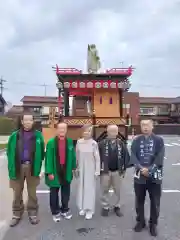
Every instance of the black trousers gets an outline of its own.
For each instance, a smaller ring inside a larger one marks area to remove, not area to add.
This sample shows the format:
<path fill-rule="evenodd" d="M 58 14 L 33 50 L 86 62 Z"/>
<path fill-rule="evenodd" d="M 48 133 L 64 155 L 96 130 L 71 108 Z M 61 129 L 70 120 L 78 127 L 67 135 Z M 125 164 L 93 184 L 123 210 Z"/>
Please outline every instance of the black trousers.
<path fill-rule="evenodd" d="M 68 203 L 69 205 L 70 193 L 70 183 L 65 182 L 61 187 L 61 206 L 60 208 L 59 201 L 59 192 L 60 188 L 58 188 L 54 187 L 50 188 L 50 208 L 53 216 L 61 212 L 64 213 L 68 211 L 69 210 Z"/>
<path fill-rule="evenodd" d="M 160 206 L 161 190 L 161 184 L 156 184 L 149 181 L 148 183 L 148 180 L 146 184 L 141 184 L 134 182 L 135 198 L 135 203 L 137 218 L 135 219 L 139 222 L 143 223 L 145 222 L 144 209 L 144 208 L 146 193 L 148 190 L 150 201 L 150 216 L 149 223 L 157 225 L 158 223 L 159 214 L 160 210 Z"/>

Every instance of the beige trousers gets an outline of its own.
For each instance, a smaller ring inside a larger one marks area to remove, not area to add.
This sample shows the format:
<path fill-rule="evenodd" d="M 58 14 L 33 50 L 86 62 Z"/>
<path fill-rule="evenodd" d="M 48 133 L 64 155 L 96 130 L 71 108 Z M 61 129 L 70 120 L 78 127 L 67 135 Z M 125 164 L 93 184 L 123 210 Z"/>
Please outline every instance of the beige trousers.
<path fill-rule="evenodd" d="M 15 180 L 10 180 L 10 186 L 13 190 L 13 201 L 12 206 L 13 216 L 19 218 L 21 217 L 24 211 L 23 194 L 24 185 L 25 179 L 27 184 L 28 200 L 27 205 L 27 209 L 29 216 L 36 216 L 38 211 L 38 202 L 36 194 L 36 189 L 40 182 L 40 178 L 38 177 L 31 176 L 31 165 L 29 164 L 25 164 L 21 165 L 21 174 L 19 178 Z"/>
<path fill-rule="evenodd" d="M 116 172 L 110 172 L 107 174 L 102 174 L 100 178 L 101 190 L 102 191 L 101 202 L 103 208 L 108 208 L 110 207 L 109 200 L 109 191 L 111 187 L 113 189 L 116 196 L 117 200 L 115 204 L 115 207 L 121 207 L 120 200 L 120 191 L 123 177 L 121 176 L 120 175 L 118 171 L 114 171 Z"/>

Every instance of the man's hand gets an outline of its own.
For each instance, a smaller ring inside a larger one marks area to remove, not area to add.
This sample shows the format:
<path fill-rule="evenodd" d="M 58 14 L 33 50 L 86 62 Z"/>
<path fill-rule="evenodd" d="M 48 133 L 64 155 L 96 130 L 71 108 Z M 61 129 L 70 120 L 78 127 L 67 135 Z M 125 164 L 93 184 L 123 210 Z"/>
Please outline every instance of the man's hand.
<path fill-rule="evenodd" d="M 149 170 L 146 168 L 142 168 L 141 171 L 142 175 L 146 177 L 150 176 L 149 175 Z"/>
<path fill-rule="evenodd" d="M 49 180 L 52 180 L 50 181 L 54 180 L 54 175 L 53 174 L 49 174 L 48 176 Z"/>
<path fill-rule="evenodd" d="M 79 169 L 74 169 L 73 172 L 73 176 L 76 178 L 80 177 L 79 176 Z"/>

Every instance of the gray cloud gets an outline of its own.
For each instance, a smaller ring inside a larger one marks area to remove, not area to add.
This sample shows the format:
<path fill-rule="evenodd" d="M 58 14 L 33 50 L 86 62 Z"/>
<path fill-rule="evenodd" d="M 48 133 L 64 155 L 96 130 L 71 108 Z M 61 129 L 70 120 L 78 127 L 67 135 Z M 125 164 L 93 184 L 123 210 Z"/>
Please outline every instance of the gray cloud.
<path fill-rule="evenodd" d="M 179 26 L 180 20 L 180 2 L 175 0 L 165 0 L 151 1 L 147 0 L 97 1 L 93 0 L 89 1 L 80 0 L 76 2 L 72 0 L 60 1 L 56 0 L 52 1 L 42 0 L 37 1 L 33 0 L 29 1 L 21 0 L 14 1 L 7 0 L 0 8 L 1 12 L 0 21 L 0 30 L 2 34 L 0 41 L 0 72 L 8 81 L 6 85 L 5 97 L 12 101 L 17 102 L 25 94 L 33 94 L 40 95 L 44 94 L 44 88 L 39 86 L 44 83 L 48 84 L 47 91 L 47 95 L 56 95 L 56 90 L 55 85 L 56 77 L 50 66 L 57 64 L 63 67 L 76 67 L 81 69 L 85 69 L 85 63 L 87 47 L 87 43 L 96 43 L 102 60 L 102 64 L 104 68 L 116 67 L 120 66 L 120 62 L 124 61 L 124 67 L 133 64 L 136 69 L 131 79 L 132 83 L 132 90 L 139 91 L 142 95 L 163 96 L 175 96 L 179 95 L 180 84 L 179 80 L 180 74 L 179 61 L 180 63 L 180 30 Z M 32 86 L 34 82 L 37 86 Z"/>

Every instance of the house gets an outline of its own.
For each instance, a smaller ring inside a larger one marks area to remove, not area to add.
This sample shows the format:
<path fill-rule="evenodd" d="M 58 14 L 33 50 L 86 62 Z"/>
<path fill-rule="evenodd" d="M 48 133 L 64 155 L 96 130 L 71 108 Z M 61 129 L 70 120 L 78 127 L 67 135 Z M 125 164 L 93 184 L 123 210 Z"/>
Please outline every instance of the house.
<path fill-rule="evenodd" d="M 171 118 L 173 121 L 173 122 L 180 123 L 180 97 L 175 97 L 177 98 L 174 98 L 171 102 L 170 114 Z"/>
<path fill-rule="evenodd" d="M 180 122 L 180 97 L 171 98 L 159 97 L 140 97 L 138 92 L 123 92 L 123 115 L 125 116 L 127 112 L 129 113 L 132 125 L 138 125 L 141 119 L 147 119 L 151 118 L 157 123 L 176 123 Z M 25 96 L 20 100 L 23 104 L 23 110 L 32 112 L 35 117 L 36 121 L 40 121 L 44 124 L 48 124 L 49 114 L 49 107 L 56 107 L 56 116 L 58 116 L 58 97 L 46 96 Z M 85 104 L 83 99 L 79 97 L 80 98 L 75 100 L 72 105 L 72 109 L 70 109 L 70 112 L 75 113 L 75 108 L 79 116 L 85 116 Z"/>
<path fill-rule="evenodd" d="M 139 112 L 140 119 L 145 119 L 149 118 L 153 119 L 156 123 L 172 123 L 173 121 L 172 115 L 171 113 L 172 105 L 175 101 L 176 98 L 157 97 L 141 97 L 139 98 L 140 106 L 140 114 Z M 173 105 L 177 105 L 177 103 Z"/>
<path fill-rule="evenodd" d="M 42 124 L 46 124 L 48 123 L 49 115 L 49 107 L 56 107 L 56 114 L 58 114 L 58 99 L 57 97 L 47 96 L 24 96 L 21 100 L 21 101 L 23 104 L 23 109 L 25 112 L 29 112 L 33 113 L 34 116 L 36 121 L 41 121 Z"/>

